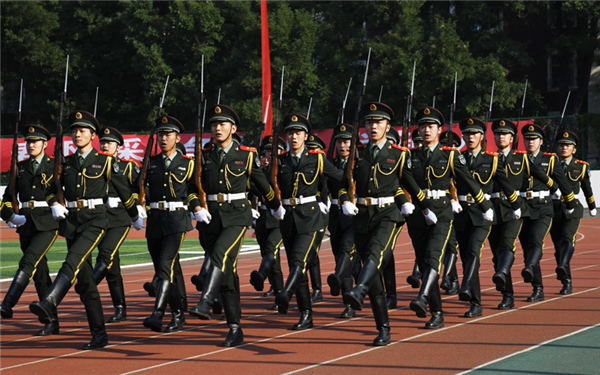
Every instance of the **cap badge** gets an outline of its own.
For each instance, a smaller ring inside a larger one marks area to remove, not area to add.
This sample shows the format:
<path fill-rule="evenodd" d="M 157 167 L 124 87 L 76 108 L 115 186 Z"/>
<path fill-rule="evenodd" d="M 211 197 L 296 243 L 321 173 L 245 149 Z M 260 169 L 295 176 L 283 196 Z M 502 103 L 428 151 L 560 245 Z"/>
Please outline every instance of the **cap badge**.
<path fill-rule="evenodd" d="M 309 140 L 312 141 L 314 141 L 314 136 L 310 136 Z"/>
<path fill-rule="evenodd" d="M 110 134 L 110 131 L 107 127 L 104 131 L 104 134 Z"/>
<path fill-rule="evenodd" d="M 377 106 L 375 104 L 371 104 L 370 106 L 370 110 L 372 111 L 376 111 L 377 110 Z"/>
<path fill-rule="evenodd" d="M 345 125 L 341 125 L 340 127 L 340 131 L 346 131 L 346 129 Z"/>
<path fill-rule="evenodd" d="M 297 122 L 298 121 L 298 117 L 294 115 L 291 117 L 291 119 L 293 122 Z"/>
<path fill-rule="evenodd" d="M 534 131 L 534 127 L 533 126 L 529 126 L 528 131 Z"/>
<path fill-rule="evenodd" d="M 429 115 L 431 112 L 429 108 L 425 108 L 424 111 L 424 113 L 425 115 Z"/>
<path fill-rule="evenodd" d="M 273 137 L 271 135 L 269 138 L 269 142 L 272 142 L 273 141 Z"/>
<path fill-rule="evenodd" d="M 29 127 L 28 131 L 30 132 L 28 133 L 32 133 L 36 130 L 32 127 Z"/>
<path fill-rule="evenodd" d="M 500 126 L 505 126 L 505 123 L 502 119 L 499 123 Z"/>
<path fill-rule="evenodd" d="M 168 121 L 167 117 L 163 117 L 161 121 L 162 121 L 163 125 L 164 124 L 168 123 Z"/>
<path fill-rule="evenodd" d="M 471 119 L 468 119 L 467 123 L 470 125 L 473 125 L 474 123 L 475 122 Z"/>
<path fill-rule="evenodd" d="M 214 111 L 218 114 L 222 112 L 221 108 L 218 106 L 216 106 Z"/>
<path fill-rule="evenodd" d="M 77 112 L 75 116 L 77 120 L 78 118 L 78 120 L 82 119 L 83 116 L 82 115 L 80 112 Z"/>
<path fill-rule="evenodd" d="M 562 135 L 566 138 L 570 137 L 569 136 L 568 132 L 566 132 Z"/>

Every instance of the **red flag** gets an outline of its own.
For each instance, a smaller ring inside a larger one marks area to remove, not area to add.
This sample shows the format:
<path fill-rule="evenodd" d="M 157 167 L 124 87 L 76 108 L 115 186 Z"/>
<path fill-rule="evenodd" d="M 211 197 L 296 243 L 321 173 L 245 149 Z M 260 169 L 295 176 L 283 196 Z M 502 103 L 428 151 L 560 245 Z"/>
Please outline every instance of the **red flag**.
<path fill-rule="evenodd" d="M 263 119 L 267 106 L 268 97 L 271 96 L 271 79 L 270 62 L 269 39 L 268 23 L 267 2 L 266 0 L 261 0 L 261 35 L 262 57 L 262 107 Z M 272 98 L 269 107 L 269 112 L 267 116 L 267 120 L 265 126 L 264 135 L 268 135 L 272 134 L 272 115 L 273 101 Z"/>

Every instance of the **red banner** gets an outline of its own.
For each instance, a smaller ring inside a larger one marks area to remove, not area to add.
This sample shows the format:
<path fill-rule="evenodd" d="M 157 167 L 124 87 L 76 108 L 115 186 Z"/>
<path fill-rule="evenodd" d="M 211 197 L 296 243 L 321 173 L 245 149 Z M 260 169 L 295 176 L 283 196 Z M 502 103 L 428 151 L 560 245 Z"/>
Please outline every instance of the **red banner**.
<path fill-rule="evenodd" d="M 261 0 L 261 43 L 262 49 L 261 53 L 262 59 L 262 105 L 263 121 L 264 119 L 264 115 L 268 108 L 267 118 L 265 124 L 264 135 L 270 135 L 272 132 L 272 110 L 274 101 L 271 95 L 271 82 L 269 38 L 268 21 L 267 4 L 267 0 Z"/>

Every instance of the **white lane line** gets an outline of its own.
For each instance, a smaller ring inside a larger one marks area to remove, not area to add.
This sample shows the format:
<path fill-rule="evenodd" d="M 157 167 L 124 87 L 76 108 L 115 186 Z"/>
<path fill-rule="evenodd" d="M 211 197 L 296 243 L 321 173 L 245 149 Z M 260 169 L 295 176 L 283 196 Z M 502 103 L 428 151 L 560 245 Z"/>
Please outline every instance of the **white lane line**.
<path fill-rule="evenodd" d="M 551 343 L 555 341 L 563 339 L 583 332 L 593 328 L 599 327 L 600 323 L 594 325 L 586 327 L 574 332 L 555 338 L 546 341 L 541 343 L 511 354 L 505 356 L 488 362 L 468 370 L 455 375 L 459 375 L 466 374 L 479 369 L 487 366 L 504 360 L 523 353 L 531 351 L 540 347 Z"/>

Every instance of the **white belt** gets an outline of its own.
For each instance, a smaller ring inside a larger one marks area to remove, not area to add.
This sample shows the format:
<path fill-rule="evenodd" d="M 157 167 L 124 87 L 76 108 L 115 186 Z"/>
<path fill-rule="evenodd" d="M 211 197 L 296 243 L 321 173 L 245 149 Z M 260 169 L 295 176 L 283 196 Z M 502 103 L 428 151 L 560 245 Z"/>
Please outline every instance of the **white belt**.
<path fill-rule="evenodd" d="M 369 206 L 373 206 L 377 205 L 379 207 L 383 207 L 385 204 L 394 203 L 394 197 L 384 197 L 376 198 L 368 197 L 360 198 L 361 197 L 357 198 L 357 203 L 360 205 Z"/>
<path fill-rule="evenodd" d="M 48 203 L 45 201 L 35 201 L 31 200 L 33 201 L 21 202 L 20 207 L 21 208 L 28 208 L 32 209 L 38 207 L 48 207 Z"/>
<path fill-rule="evenodd" d="M 507 199 L 506 194 L 505 196 L 504 192 L 496 192 L 491 194 L 491 198 L 499 198 L 505 200 L 503 199 Z M 518 195 L 521 193 L 517 190 L 516 189 L 516 194 Z"/>
<path fill-rule="evenodd" d="M 458 200 L 461 201 L 469 203 L 474 203 L 475 201 L 475 200 L 471 194 L 466 194 L 468 195 L 458 195 Z M 488 194 L 484 194 L 485 198 L 489 200 L 492 197 Z"/>
<path fill-rule="evenodd" d="M 246 193 L 239 193 L 227 194 L 219 193 L 217 194 L 208 194 L 207 196 L 207 200 L 209 201 L 226 202 L 230 203 L 233 199 L 234 200 L 246 199 Z"/>
<path fill-rule="evenodd" d="M 187 210 L 188 208 L 183 202 L 179 201 L 161 201 L 157 202 L 151 202 L 150 204 L 150 208 L 153 209 L 175 211 L 180 208 L 181 209 Z"/>
<path fill-rule="evenodd" d="M 104 204 L 103 199 L 79 199 L 75 201 L 70 201 L 66 202 L 66 207 L 69 208 L 83 208 L 87 207 L 90 209 L 95 209 L 96 204 L 97 205 L 102 205 Z"/>
<path fill-rule="evenodd" d="M 541 199 L 550 196 L 550 192 L 548 191 L 525 191 L 527 192 L 522 192 L 520 193 L 521 197 L 525 198 L 526 199 L 540 198 Z"/>
<path fill-rule="evenodd" d="M 283 199 L 283 205 L 299 205 L 314 202 L 316 202 L 316 196 L 302 197 L 302 196 L 297 198 Z"/>
<path fill-rule="evenodd" d="M 446 191 L 444 190 L 425 190 L 426 194 L 428 198 L 437 199 L 441 198 L 446 197 Z"/>
<path fill-rule="evenodd" d="M 331 199 L 332 206 L 333 205 L 338 205 L 338 199 Z"/>

